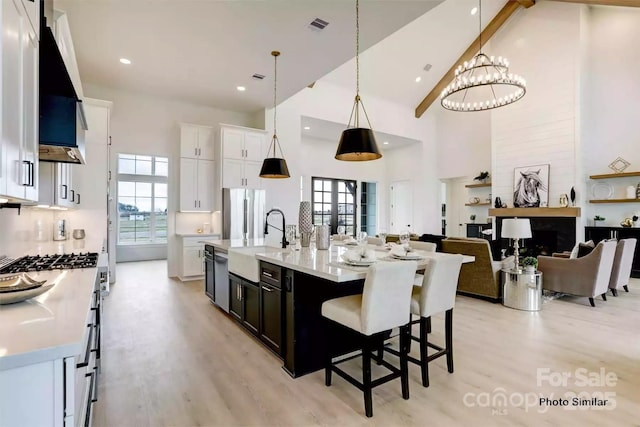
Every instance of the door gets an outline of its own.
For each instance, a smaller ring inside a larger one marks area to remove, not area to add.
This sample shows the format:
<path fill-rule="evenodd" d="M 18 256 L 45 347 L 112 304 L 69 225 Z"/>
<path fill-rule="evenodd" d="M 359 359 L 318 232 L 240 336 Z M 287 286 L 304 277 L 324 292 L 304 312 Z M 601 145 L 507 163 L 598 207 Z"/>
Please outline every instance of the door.
<path fill-rule="evenodd" d="M 229 275 L 229 282 L 230 300 L 229 313 L 238 321 L 242 321 L 243 315 L 242 291 L 243 292 L 242 280 L 233 275 Z"/>
<path fill-rule="evenodd" d="M 208 127 L 198 127 L 197 131 L 198 137 L 199 158 L 202 160 L 209 160 L 213 161 L 215 158 L 215 154 L 213 138 L 213 129 Z"/>
<path fill-rule="evenodd" d="M 198 203 L 197 210 L 202 211 L 213 211 L 214 206 L 213 193 L 215 185 L 214 181 L 215 177 L 214 175 L 215 171 L 215 162 L 206 160 L 197 160 L 197 199 Z"/>
<path fill-rule="evenodd" d="M 181 138 L 180 136 L 181 152 L 180 157 L 185 158 L 198 158 L 198 128 L 194 126 L 182 124 L 181 127 Z"/>
<path fill-rule="evenodd" d="M 263 149 L 265 137 L 263 134 L 259 134 L 247 132 L 244 136 L 245 160 L 261 162 L 263 158 L 266 153 L 263 153 Z"/>
<path fill-rule="evenodd" d="M 198 276 L 203 274 L 203 261 L 202 254 L 203 250 L 202 247 L 196 246 L 188 246 L 183 248 L 183 277 Z"/>
<path fill-rule="evenodd" d="M 189 158 L 180 158 L 180 211 L 194 211 L 198 210 L 197 201 L 197 181 L 198 179 L 197 160 Z"/>
<path fill-rule="evenodd" d="M 447 217 L 446 221 L 447 225 L 446 235 L 453 237 L 466 237 L 467 233 L 466 224 L 470 221 L 467 214 L 468 210 L 465 204 L 468 199 L 467 194 L 467 190 L 465 186 L 469 181 L 467 177 L 461 177 L 447 180 L 447 194 L 446 199 L 447 213 Z"/>
<path fill-rule="evenodd" d="M 244 304 L 243 322 L 244 326 L 250 330 L 253 334 L 257 335 L 259 334 L 260 308 L 259 299 L 260 297 L 259 286 L 249 282 L 245 281 L 243 283 L 243 292 L 242 297 Z"/>
<path fill-rule="evenodd" d="M 259 177 L 262 165 L 262 162 L 244 161 L 244 171 L 245 187 L 253 189 L 258 189 L 262 188 L 262 178 Z"/>
<path fill-rule="evenodd" d="M 244 132 L 239 130 L 233 129 L 222 129 L 222 141 L 223 157 L 226 159 L 231 159 L 244 160 Z"/>
<path fill-rule="evenodd" d="M 244 187 L 244 177 L 243 172 L 244 162 L 241 160 L 226 159 L 226 157 L 223 161 L 223 188 L 235 188 Z"/>
<path fill-rule="evenodd" d="M 404 230 L 411 230 L 413 222 L 413 205 L 412 201 L 413 191 L 413 186 L 410 180 L 393 182 L 391 186 L 391 233 L 397 234 Z"/>
<path fill-rule="evenodd" d="M 261 329 L 260 337 L 266 344 L 279 354 L 281 354 L 282 334 L 282 295 L 281 290 L 274 287 L 266 283 L 260 283 L 261 303 L 260 319 Z"/>

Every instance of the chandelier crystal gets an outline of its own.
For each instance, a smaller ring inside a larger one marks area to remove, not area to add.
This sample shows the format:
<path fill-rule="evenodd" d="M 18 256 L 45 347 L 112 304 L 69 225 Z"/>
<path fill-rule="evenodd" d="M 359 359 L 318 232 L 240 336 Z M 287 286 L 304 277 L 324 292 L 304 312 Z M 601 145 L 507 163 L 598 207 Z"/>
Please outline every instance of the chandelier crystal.
<path fill-rule="evenodd" d="M 455 79 L 440 93 L 441 104 L 444 108 L 452 111 L 467 112 L 488 110 L 511 104 L 522 98 L 526 92 L 526 81 L 523 77 L 510 72 L 508 58 L 502 57 L 488 56 L 482 52 L 482 35 L 481 0 L 479 0 L 480 44 L 480 51 L 470 61 L 466 61 L 455 69 Z"/>

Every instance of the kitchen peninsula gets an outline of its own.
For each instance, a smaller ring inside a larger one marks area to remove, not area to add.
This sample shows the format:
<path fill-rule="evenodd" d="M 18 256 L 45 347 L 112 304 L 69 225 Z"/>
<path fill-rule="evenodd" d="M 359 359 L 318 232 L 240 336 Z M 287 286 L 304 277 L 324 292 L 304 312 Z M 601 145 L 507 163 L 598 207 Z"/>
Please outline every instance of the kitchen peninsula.
<path fill-rule="evenodd" d="M 296 250 L 262 246 L 251 246 L 240 241 L 203 241 L 217 250 L 229 251 L 229 278 L 230 314 L 243 326 L 260 340 L 284 361 L 284 369 L 295 378 L 323 368 L 326 344 L 325 337 L 325 322 L 321 315 L 322 303 L 333 298 L 361 293 L 368 268 L 347 266 L 341 263 L 341 256 L 350 248 L 343 246 L 334 245 L 328 250 L 318 250 L 313 246 Z M 250 264 L 252 256 L 258 269 L 255 276 L 251 278 L 235 274 L 231 261 L 234 251 L 252 255 L 245 261 Z M 353 336 L 348 330 L 332 332 L 331 349 L 345 353 L 356 349 Z M 419 262 L 419 268 L 426 268 L 430 258 L 451 256 L 447 254 L 423 252 L 424 259 Z M 387 251 L 380 247 L 374 251 L 379 262 L 403 262 L 390 260 Z M 472 262 L 474 257 L 465 257 L 464 262 Z"/>

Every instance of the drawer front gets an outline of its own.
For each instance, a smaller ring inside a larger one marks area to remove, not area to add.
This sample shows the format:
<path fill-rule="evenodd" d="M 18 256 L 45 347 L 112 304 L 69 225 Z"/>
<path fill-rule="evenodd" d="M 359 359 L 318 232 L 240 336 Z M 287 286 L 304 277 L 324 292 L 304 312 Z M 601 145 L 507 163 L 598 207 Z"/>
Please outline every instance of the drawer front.
<path fill-rule="evenodd" d="M 282 268 L 274 265 L 262 262 L 260 265 L 260 281 L 265 282 L 281 290 L 281 282 Z"/>

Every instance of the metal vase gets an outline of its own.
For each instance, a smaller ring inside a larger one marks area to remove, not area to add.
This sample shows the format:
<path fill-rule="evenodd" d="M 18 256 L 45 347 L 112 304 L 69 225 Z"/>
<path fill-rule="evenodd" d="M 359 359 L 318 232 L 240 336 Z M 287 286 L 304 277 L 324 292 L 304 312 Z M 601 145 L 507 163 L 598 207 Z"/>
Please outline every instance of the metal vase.
<path fill-rule="evenodd" d="M 301 243 L 301 247 L 309 247 L 310 245 L 312 234 L 312 232 L 302 232 L 300 233 Z"/>
<path fill-rule="evenodd" d="M 316 227 L 316 248 L 319 250 L 328 250 L 330 247 L 330 236 L 331 234 L 329 225 L 325 224 Z"/>

